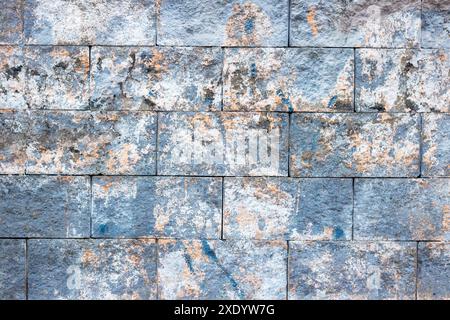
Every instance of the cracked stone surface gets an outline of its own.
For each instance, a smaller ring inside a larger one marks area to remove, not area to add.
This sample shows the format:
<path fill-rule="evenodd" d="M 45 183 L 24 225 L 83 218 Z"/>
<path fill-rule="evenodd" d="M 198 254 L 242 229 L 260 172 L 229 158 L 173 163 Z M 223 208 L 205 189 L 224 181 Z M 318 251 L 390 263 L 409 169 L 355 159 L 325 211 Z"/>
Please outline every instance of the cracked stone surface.
<path fill-rule="evenodd" d="M 92 52 L 92 59 L 93 67 L 91 80 L 92 88 L 91 104 L 94 109 L 119 110 L 156 110 L 179 111 L 221 111 L 221 92 L 222 52 L 220 48 L 123 48 L 93 47 Z"/>
<path fill-rule="evenodd" d="M 353 111 L 353 49 L 330 49 L 278 48 L 238 49 L 234 48 L 225 50 L 224 73 L 224 110 L 239 111 L 312 111 L 318 112 Z"/>

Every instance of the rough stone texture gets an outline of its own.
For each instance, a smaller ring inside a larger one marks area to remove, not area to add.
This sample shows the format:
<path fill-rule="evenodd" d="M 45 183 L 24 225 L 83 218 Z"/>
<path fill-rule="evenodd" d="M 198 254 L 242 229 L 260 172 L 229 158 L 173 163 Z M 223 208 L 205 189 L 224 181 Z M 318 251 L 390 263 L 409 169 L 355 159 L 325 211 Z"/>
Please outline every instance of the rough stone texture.
<path fill-rule="evenodd" d="M 93 210 L 92 215 L 93 237 L 137 237 L 141 236 L 186 238 L 220 238 L 221 229 L 222 183 L 220 178 L 156 177 L 93 177 Z"/>
<path fill-rule="evenodd" d="M 366 240 L 450 240 L 450 179 L 356 179 L 355 186 L 354 231 L 355 239 Z"/>
<path fill-rule="evenodd" d="M 23 113 L 8 111 L 0 111 L 0 174 L 21 174 L 25 173 L 25 164 L 27 159 L 26 154 L 26 134 L 28 131 L 29 124 L 26 115 Z"/>
<path fill-rule="evenodd" d="M 29 298 L 33 300 L 40 299 L 156 299 L 156 252 L 154 240 L 43 240 L 29 240 Z"/>
<path fill-rule="evenodd" d="M 26 283 L 25 276 L 25 240 L 7 239 L 0 239 L 0 300 L 25 300 L 25 287 Z"/>
<path fill-rule="evenodd" d="M 275 239 L 298 240 L 350 240 L 352 232 L 352 179 L 303 179 L 281 178 L 225 178 L 224 187 L 224 239 Z"/>
<path fill-rule="evenodd" d="M 218 48 L 126 48 L 93 47 L 92 52 L 92 62 L 93 66 L 91 79 L 92 91 L 92 106 L 96 109 L 110 109 L 159 110 L 208 111 L 221 109 L 221 94 L 222 50 Z"/>
<path fill-rule="evenodd" d="M 356 54 L 356 105 L 358 111 L 418 112 L 450 112 L 450 92 L 448 88 L 450 81 L 450 58 L 448 50 L 420 50 L 408 49 L 404 50 L 398 49 L 357 49 Z"/>
<path fill-rule="evenodd" d="M 90 182 L 89 177 L 49 176 L 0 176 L 0 237 L 58 237 L 62 238 L 81 237 L 88 237 L 90 233 Z"/>
<path fill-rule="evenodd" d="M 413 177 L 419 175 L 419 119 L 417 115 L 399 114 L 348 114 L 294 114 L 291 119 L 290 150 L 290 171 L 292 176 L 347 177 L 345 176 L 364 177 Z"/>
<path fill-rule="evenodd" d="M 42 174 L 155 174 L 156 121 L 156 114 L 148 112 L 141 112 L 137 113 L 129 112 L 92 113 L 78 112 L 47 112 L 33 112 L 30 117 L 31 125 L 27 150 L 27 173 Z"/>
<path fill-rule="evenodd" d="M 418 299 L 425 300 L 435 300 L 437 299 L 450 300 L 450 243 L 419 243 L 418 252 Z"/>
<path fill-rule="evenodd" d="M 287 252 L 286 243 L 281 241 L 265 242 L 239 241 L 219 241 L 195 240 L 191 241 L 161 240 L 159 244 L 159 259 L 158 276 L 161 299 L 286 299 L 286 274 Z"/>
<path fill-rule="evenodd" d="M 355 299 L 359 300 L 374 299 L 414 299 L 415 289 L 416 243 L 403 242 L 387 242 L 383 243 L 371 242 L 290 242 L 289 253 L 289 285 L 288 290 L 290 299 Z"/>
<path fill-rule="evenodd" d="M 234 48 L 225 50 L 224 73 L 224 110 L 255 111 L 353 111 L 353 49 L 322 49 L 278 48 L 238 49 Z"/>
<path fill-rule="evenodd" d="M 76 1 L 58 0 L 25 0 L 25 16 L 24 33 L 28 44 L 68 44 L 85 45 L 89 44 L 106 45 L 155 45 L 155 13 L 154 0 L 80 0 Z"/>
<path fill-rule="evenodd" d="M 1 7 L 0 16 L 0 44 L 13 44 L 17 43 L 21 40 L 22 36 L 22 28 L 23 24 L 22 21 L 22 0 L 0 0 L 0 9 Z"/>
<path fill-rule="evenodd" d="M 0 48 L 0 109 L 11 110 L 16 110 L 26 108 L 26 102 L 24 96 L 25 70 L 22 49 L 12 46 L 4 46 Z"/>
<path fill-rule="evenodd" d="M 422 0 L 422 22 L 421 39 L 422 47 L 441 48 L 450 48 L 450 2 L 447 0 Z"/>
<path fill-rule="evenodd" d="M 89 47 L 36 47 L 27 47 L 25 51 L 26 71 L 26 92 L 27 102 L 30 108 L 35 109 L 87 109 L 89 104 L 88 99 L 88 91 L 89 85 L 88 81 L 89 69 Z"/>
<path fill-rule="evenodd" d="M 165 175 L 247 175 L 280 176 L 287 175 L 287 150 L 288 118 L 287 114 L 267 113 L 190 113 L 164 113 L 159 115 L 159 138 L 158 173 Z"/>
<path fill-rule="evenodd" d="M 422 136 L 423 152 L 421 166 L 422 164 L 422 176 L 450 176 L 450 114 L 424 114 L 422 120 Z"/>
<path fill-rule="evenodd" d="M 407 47 L 418 46 L 421 22 L 420 12 L 421 0 L 358 0 L 354 1 L 338 0 L 291 0 L 290 44 L 294 46 L 355 47 Z"/>
<path fill-rule="evenodd" d="M 215 1 L 203 0 L 160 0 L 158 8 L 159 12 L 158 29 L 158 44 L 163 45 L 214 46 L 286 46 L 288 42 L 288 0 L 254 0 L 250 1 L 238 0 Z"/>

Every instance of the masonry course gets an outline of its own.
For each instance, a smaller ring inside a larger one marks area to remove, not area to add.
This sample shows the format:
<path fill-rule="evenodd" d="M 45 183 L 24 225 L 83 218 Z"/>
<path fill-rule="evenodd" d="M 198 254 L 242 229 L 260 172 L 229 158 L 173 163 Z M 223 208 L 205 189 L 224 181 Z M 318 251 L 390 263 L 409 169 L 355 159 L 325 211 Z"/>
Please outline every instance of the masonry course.
<path fill-rule="evenodd" d="M 449 60 L 450 2 L 431 0 L 329 0 L 228 0 L 224 1 L 188 0 L 0 0 L 0 299 L 450 299 Z"/>

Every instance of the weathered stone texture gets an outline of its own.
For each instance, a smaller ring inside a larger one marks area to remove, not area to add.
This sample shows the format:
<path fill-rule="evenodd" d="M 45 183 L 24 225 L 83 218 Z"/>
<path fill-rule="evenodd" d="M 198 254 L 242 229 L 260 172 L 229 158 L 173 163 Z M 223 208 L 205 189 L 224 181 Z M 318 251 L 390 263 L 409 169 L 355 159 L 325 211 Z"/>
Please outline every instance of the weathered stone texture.
<path fill-rule="evenodd" d="M 86 45 L 90 44 L 103 45 L 155 45 L 155 13 L 154 0 L 98 0 L 94 1 L 88 0 L 69 1 L 63 0 L 25 0 L 25 18 L 24 31 L 27 44 L 65 44 Z"/>
<path fill-rule="evenodd" d="M 25 240 L 0 239 L 0 300 L 21 300 L 25 299 L 25 273 Z"/>
<path fill-rule="evenodd" d="M 287 155 L 288 115 L 273 113 L 190 113 L 164 113 L 159 115 L 159 138 L 158 173 L 165 175 L 240 175 L 287 176 Z"/>
<path fill-rule="evenodd" d="M 281 178 L 225 178 L 224 187 L 224 239 L 267 239 L 306 240 L 350 240 L 352 231 L 352 179 L 303 179 Z"/>
<path fill-rule="evenodd" d="M 450 66 L 450 58 L 448 50 L 420 50 L 409 49 L 405 50 L 399 49 L 357 49 L 356 54 L 356 105 L 358 111 L 417 112 L 450 112 L 450 93 L 449 88 L 450 78 L 449 74 Z"/>
<path fill-rule="evenodd" d="M 21 40 L 22 36 L 22 0 L 0 0 L 0 44 L 16 44 Z"/>
<path fill-rule="evenodd" d="M 156 114 L 148 112 L 141 112 L 137 113 L 129 112 L 92 113 L 78 112 L 46 112 L 33 112 L 30 117 L 31 125 L 27 150 L 27 173 L 42 174 L 155 174 L 156 121 Z"/>
<path fill-rule="evenodd" d="M 93 67 L 91 76 L 92 96 L 92 107 L 96 109 L 120 110 L 129 109 L 140 110 L 217 111 L 221 111 L 221 99 L 222 50 L 218 48 L 127 48 L 93 47 L 92 52 L 92 63 Z"/>
<path fill-rule="evenodd" d="M 191 241 L 161 240 L 159 244 L 159 259 L 158 276 L 161 299 L 286 299 L 286 274 L 287 252 L 286 243 L 281 241 L 265 242 L 239 241 L 219 241 L 195 240 Z"/>
<path fill-rule="evenodd" d="M 418 284 L 417 282 L 418 299 L 423 300 L 438 300 L 436 299 L 450 300 L 450 243 L 419 243 L 418 252 Z"/>
<path fill-rule="evenodd" d="M 160 0 L 158 8 L 160 13 L 158 23 L 158 44 L 163 45 L 215 46 L 286 46 L 288 42 L 288 0 L 254 0 L 250 1 L 238 0 L 216 1 L 200 0 Z"/>
<path fill-rule="evenodd" d="M 364 300 L 369 299 L 414 299 L 415 289 L 416 243 L 384 242 L 290 242 L 289 253 L 289 299 L 337 299 L 341 300 L 350 299 Z"/>
<path fill-rule="evenodd" d="M 81 237 L 86 237 L 90 235 L 90 184 L 89 177 L 49 176 L 0 176 L 0 237 L 58 237 L 62 238 Z"/>
<path fill-rule="evenodd" d="M 290 171 L 292 176 L 343 177 L 349 176 L 364 177 L 413 177 L 419 175 L 419 119 L 417 115 L 399 114 L 318 114 L 294 114 L 291 119 L 290 136 Z"/>
<path fill-rule="evenodd" d="M 422 136 L 423 152 L 421 166 L 422 164 L 422 176 L 450 176 L 450 114 L 424 114 L 422 120 Z"/>
<path fill-rule="evenodd" d="M 441 48 L 450 48 L 450 2 L 447 0 L 422 0 L 422 20 L 421 41 L 422 47 Z"/>
<path fill-rule="evenodd" d="M 93 177 L 93 210 L 92 214 L 93 236 L 98 237 L 138 237 L 142 236 L 182 238 L 219 238 L 221 233 L 221 205 L 222 183 L 220 178 L 158 177 Z"/>
<path fill-rule="evenodd" d="M 25 48 L 26 78 L 26 94 L 28 106 L 33 109 L 87 109 L 89 104 L 88 90 L 89 86 L 88 80 L 89 70 L 89 47 L 38 47 L 33 46 Z"/>
<path fill-rule="evenodd" d="M 238 49 L 234 48 L 225 50 L 224 75 L 224 110 L 257 111 L 353 111 L 353 50 L 349 49 L 260 48 L 256 49 Z"/>
<path fill-rule="evenodd" d="M 33 300 L 42 299 L 156 299 L 156 252 L 154 240 L 29 240 L 29 298 Z"/>
<path fill-rule="evenodd" d="M 8 111 L 0 111 L 0 174 L 21 174 L 25 173 L 26 155 L 26 134 L 28 131 L 29 124 L 26 115 L 23 113 Z"/>
<path fill-rule="evenodd" d="M 24 95 L 25 73 L 23 54 L 21 48 L 12 46 L 4 46 L 0 48 L 0 109 L 13 110 L 23 109 L 27 107 Z"/>
<path fill-rule="evenodd" d="M 450 179 L 356 179 L 355 186 L 354 231 L 355 239 L 367 240 L 450 240 Z"/>
<path fill-rule="evenodd" d="M 335 0 L 292 0 L 291 7 L 291 17 L 290 44 L 294 46 L 355 47 L 407 47 L 418 46 L 421 22 L 420 12 L 421 0 L 359 0 L 355 1 Z"/>

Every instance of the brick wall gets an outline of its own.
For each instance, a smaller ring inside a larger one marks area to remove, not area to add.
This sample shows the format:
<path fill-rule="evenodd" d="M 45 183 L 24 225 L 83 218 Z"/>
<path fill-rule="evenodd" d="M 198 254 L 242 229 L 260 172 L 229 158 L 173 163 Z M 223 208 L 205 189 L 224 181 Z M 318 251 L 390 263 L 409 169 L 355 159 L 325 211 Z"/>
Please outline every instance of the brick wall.
<path fill-rule="evenodd" d="M 0 299 L 211 299 L 450 299 L 450 96 L 449 92 L 450 2 L 439 0 L 350 1 L 338 0 L 210 0 L 0 0 Z"/>

